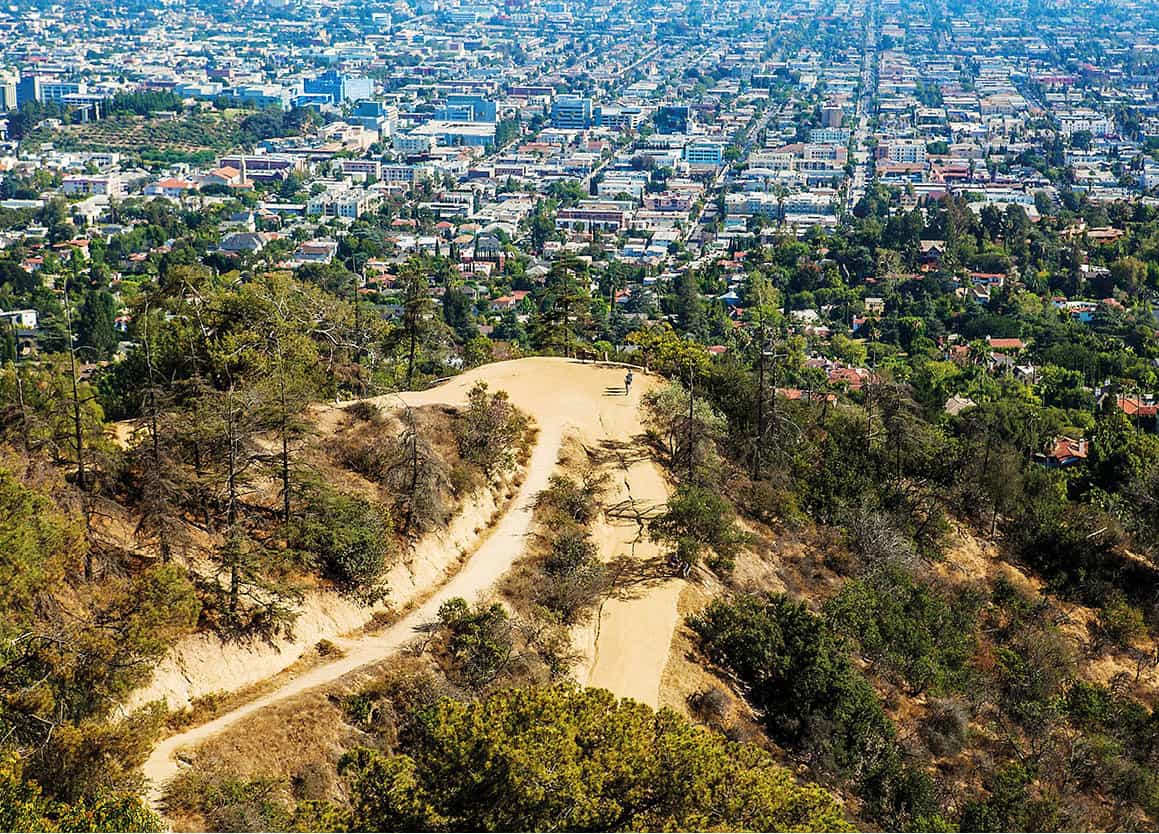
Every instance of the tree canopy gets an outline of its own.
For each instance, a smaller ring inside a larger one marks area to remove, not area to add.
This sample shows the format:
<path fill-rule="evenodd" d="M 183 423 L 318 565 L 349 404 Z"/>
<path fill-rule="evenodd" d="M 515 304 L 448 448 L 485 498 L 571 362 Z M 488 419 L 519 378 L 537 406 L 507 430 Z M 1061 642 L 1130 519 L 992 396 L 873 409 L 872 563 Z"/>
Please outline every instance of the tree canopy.
<path fill-rule="evenodd" d="M 474 704 L 444 699 L 417 717 L 397 756 L 364 749 L 348 757 L 344 767 L 351 784 L 353 812 L 349 822 L 354 830 L 687 830 L 851 830 L 834 798 L 817 786 L 798 786 L 791 774 L 758 748 L 728 741 L 671 713 L 613 697 L 608 691 L 542 688 L 502 691 Z"/>

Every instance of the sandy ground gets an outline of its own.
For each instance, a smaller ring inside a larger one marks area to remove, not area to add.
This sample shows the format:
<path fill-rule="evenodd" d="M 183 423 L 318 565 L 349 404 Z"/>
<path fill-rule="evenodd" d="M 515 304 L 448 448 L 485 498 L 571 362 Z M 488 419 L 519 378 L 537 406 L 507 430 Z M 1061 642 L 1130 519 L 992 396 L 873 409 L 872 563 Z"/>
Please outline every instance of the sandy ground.
<path fill-rule="evenodd" d="M 475 550 L 490 533 L 489 525 L 501 514 L 507 503 L 502 494 L 508 487 L 503 483 L 480 490 L 466 501 L 447 528 L 425 536 L 388 571 L 385 579 L 391 594 L 382 604 L 363 605 L 332 590 L 309 590 L 299 609 L 292 636 L 248 644 L 224 643 L 212 633 L 196 633 L 181 640 L 156 668 L 149 684 L 133 692 L 124 703 L 129 709 L 162 699 L 172 710 L 193 705 L 198 698 L 254 686 L 294 666 L 323 638 L 339 646 L 349 644 L 345 637 L 368 625 L 379 614 L 405 612 L 442 586 L 459 568 L 463 557 Z"/>
<path fill-rule="evenodd" d="M 641 432 L 638 411 L 639 397 L 658 381 L 638 372 L 630 397 L 623 394 L 623 368 L 538 357 L 482 366 L 429 391 L 400 395 L 410 405 L 442 403 L 463 404 L 470 388 L 481 379 L 493 390 L 506 390 L 514 404 L 535 418 L 539 433 L 518 495 L 492 532 L 449 581 L 430 596 L 427 601 L 382 632 L 339 643 L 345 654 L 339 659 L 313 667 L 275 689 L 207 723 L 165 739 L 152 753 L 142 769 L 152 788 L 151 798 L 156 804 L 163 785 L 179 771 L 179 751 L 193 747 L 265 707 L 330 682 L 398 651 L 416 636 L 416 628 L 435 619 L 438 607 L 452 596 L 473 600 L 485 595 L 520 555 L 532 518 L 532 502 L 554 471 L 563 435 L 571 431 L 620 460 L 612 499 L 631 497 L 636 508 L 653 508 L 666 500 L 668 490 L 659 468 L 633 443 Z M 643 580 L 629 596 L 607 601 L 586 648 L 589 661 L 585 682 L 655 705 L 678 614 L 679 582 Z M 634 516 L 629 519 L 608 519 L 596 536 L 606 558 L 631 551 L 646 559 L 655 554 L 652 545 L 640 540 L 640 525 Z M 398 395 L 380 398 L 384 406 L 398 403 Z"/>
<path fill-rule="evenodd" d="M 661 469 L 636 438 L 600 444 L 599 453 L 612 480 L 603 501 L 606 511 L 593 526 L 592 535 L 605 562 L 630 555 L 640 573 L 629 575 L 624 588 L 602 603 L 591 624 L 581 627 L 573 637 L 584 657 L 572 672 L 578 683 L 594 687 L 605 688 L 622 697 L 628 697 L 654 707 L 659 706 L 661 682 L 678 616 L 677 604 L 683 583 L 665 568 L 659 547 L 647 539 L 645 521 L 663 509 L 669 489 Z"/>

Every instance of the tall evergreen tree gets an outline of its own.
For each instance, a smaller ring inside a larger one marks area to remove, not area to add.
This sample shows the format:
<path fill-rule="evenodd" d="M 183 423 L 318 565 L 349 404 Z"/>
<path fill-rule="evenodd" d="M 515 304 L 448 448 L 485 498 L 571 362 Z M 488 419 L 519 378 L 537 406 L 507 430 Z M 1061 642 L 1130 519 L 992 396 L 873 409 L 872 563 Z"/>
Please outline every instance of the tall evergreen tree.
<path fill-rule="evenodd" d="M 91 349 L 86 359 L 106 360 L 112 356 L 118 341 L 115 328 L 116 309 L 115 300 L 109 292 L 101 290 L 87 294 L 78 313 L 77 326 L 77 334 L 79 346 Z"/>

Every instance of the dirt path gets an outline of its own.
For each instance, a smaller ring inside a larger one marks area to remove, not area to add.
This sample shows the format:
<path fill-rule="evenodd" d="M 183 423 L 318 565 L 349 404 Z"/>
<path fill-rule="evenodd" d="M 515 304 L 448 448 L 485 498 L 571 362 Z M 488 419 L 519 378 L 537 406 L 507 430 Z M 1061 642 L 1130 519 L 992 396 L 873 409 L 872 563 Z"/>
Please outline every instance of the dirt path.
<path fill-rule="evenodd" d="M 531 522 L 533 497 L 546 486 L 555 467 L 564 432 L 575 431 L 589 442 L 621 448 L 641 433 L 638 412 L 639 396 L 657 382 L 638 372 L 630 397 L 623 394 L 623 368 L 536 357 L 482 366 L 429 391 L 401 395 L 407 404 L 463 403 L 470 388 L 481 379 L 494 390 L 506 390 L 514 404 L 534 417 L 540 431 L 519 493 L 509 510 L 459 572 L 420 606 L 380 634 L 336 642 L 346 654 L 335 661 L 311 668 L 279 688 L 202 725 L 165 739 L 152 753 L 142 769 L 151 786 L 151 800 L 158 801 L 163 785 L 179 772 L 178 752 L 194 747 L 263 707 L 331 682 L 348 673 L 398 651 L 416 636 L 415 629 L 435 618 L 439 605 L 453 596 L 473 600 L 486 593 L 520 555 Z M 674 582 L 643 588 L 639 600 L 609 600 L 599 620 L 598 636 L 588 646 L 592 662 L 586 682 L 655 705 L 676 617 L 677 588 Z M 624 460 L 617 481 L 617 495 L 631 494 L 642 505 L 663 503 L 668 492 L 657 466 L 644 456 Z M 603 552 L 628 552 L 640 529 L 637 522 L 607 523 L 599 533 Z M 397 395 L 380 398 L 383 406 L 397 405 Z"/>
<path fill-rule="evenodd" d="M 632 442 L 607 449 L 612 485 L 604 503 L 608 510 L 594 525 L 593 536 L 605 561 L 631 555 L 641 574 L 629 577 L 625 586 L 601 605 L 592 624 L 581 629 L 575 639 L 585 657 L 573 674 L 580 684 L 603 688 L 654 707 L 660 703 L 660 687 L 674 629 L 678 621 L 677 603 L 683 583 L 670 576 L 662 566 L 659 546 L 647 540 L 646 521 L 660 511 L 669 491 L 661 468 L 640 445 Z"/>

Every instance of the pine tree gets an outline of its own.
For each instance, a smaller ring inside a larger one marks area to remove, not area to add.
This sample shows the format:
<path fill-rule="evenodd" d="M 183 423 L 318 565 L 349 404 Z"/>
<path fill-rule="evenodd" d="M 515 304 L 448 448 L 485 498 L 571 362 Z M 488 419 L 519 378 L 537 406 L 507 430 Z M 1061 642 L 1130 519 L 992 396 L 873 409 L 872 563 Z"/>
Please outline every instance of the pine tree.
<path fill-rule="evenodd" d="M 583 263 L 573 258 L 557 260 L 547 278 L 546 288 L 540 302 L 540 306 L 532 327 L 532 340 L 538 349 L 558 352 L 565 356 L 572 356 L 579 331 L 585 328 L 589 320 L 591 300 L 587 285 L 586 268 Z"/>
<path fill-rule="evenodd" d="M 420 264 L 411 262 L 403 271 L 402 326 L 406 352 L 406 388 L 412 388 L 415 368 L 420 344 L 427 319 L 433 306 L 428 279 Z"/>
<path fill-rule="evenodd" d="M 90 349 L 92 359 L 107 360 L 113 355 L 118 341 L 115 327 L 116 309 L 115 300 L 109 292 L 101 290 L 87 294 L 79 311 L 77 323 L 77 334 L 79 346 Z"/>

